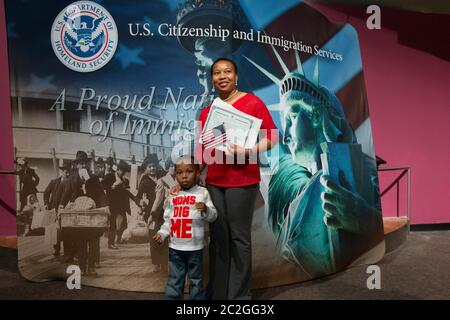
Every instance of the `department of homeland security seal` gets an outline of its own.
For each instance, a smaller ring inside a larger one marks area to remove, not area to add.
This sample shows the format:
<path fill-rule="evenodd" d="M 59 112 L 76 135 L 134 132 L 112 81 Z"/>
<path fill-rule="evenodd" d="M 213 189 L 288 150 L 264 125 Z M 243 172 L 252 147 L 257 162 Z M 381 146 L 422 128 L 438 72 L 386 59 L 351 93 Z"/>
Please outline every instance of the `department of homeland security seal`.
<path fill-rule="evenodd" d="M 118 44 L 118 34 L 116 25 L 112 17 L 106 9 L 97 3 L 90 1 L 78 1 L 69 5 L 61 11 L 54 21 L 51 31 L 51 40 L 53 49 L 56 55 L 65 66 L 75 71 L 82 72 L 91 72 L 99 69 L 106 65 L 113 56 Z"/>

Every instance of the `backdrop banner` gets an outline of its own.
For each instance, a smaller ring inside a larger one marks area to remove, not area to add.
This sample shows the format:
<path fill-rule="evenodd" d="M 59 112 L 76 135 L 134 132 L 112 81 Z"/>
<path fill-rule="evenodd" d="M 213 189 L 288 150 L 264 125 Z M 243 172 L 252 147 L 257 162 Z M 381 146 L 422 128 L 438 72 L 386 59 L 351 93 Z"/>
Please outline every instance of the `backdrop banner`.
<path fill-rule="evenodd" d="M 238 66 L 238 90 L 255 94 L 266 104 L 279 132 L 277 146 L 259 157 L 261 180 L 252 223 L 252 288 L 262 288 L 309 280 L 331 274 L 359 264 L 373 264 L 381 259 L 385 252 L 380 196 L 363 70 L 357 34 L 351 26 L 334 24 L 304 1 L 160 0 L 145 1 L 129 0 L 74 1 L 56 0 L 6 0 L 13 131 L 17 172 L 17 215 L 19 268 L 22 275 L 32 281 L 67 279 L 71 265 L 78 265 L 83 273 L 81 284 L 123 290 L 163 292 L 167 281 L 168 249 L 166 242 L 161 246 L 151 239 L 163 222 L 163 202 L 174 182 L 174 162 L 180 155 L 193 154 L 201 131 L 198 116 L 216 97 L 210 75 L 210 65 L 219 57 L 232 58 Z M 208 280 L 208 248 L 206 244 L 204 252 L 204 278 Z"/>

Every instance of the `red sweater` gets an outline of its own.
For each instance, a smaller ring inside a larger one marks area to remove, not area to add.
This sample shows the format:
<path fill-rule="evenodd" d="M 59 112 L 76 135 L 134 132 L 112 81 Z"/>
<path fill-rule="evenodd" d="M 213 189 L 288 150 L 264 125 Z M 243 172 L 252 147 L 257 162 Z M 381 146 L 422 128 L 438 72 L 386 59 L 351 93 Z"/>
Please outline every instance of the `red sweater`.
<path fill-rule="evenodd" d="M 232 187 L 245 186 L 255 184 L 260 182 L 260 170 L 258 164 L 225 164 L 225 157 L 222 151 L 216 149 L 211 152 L 214 158 L 216 152 L 220 153 L 224 164 L 208 164 L 208 170 L 206 179 L 206 183 L 217 186 Z M 262 120 L 261 129 L 267 129 L 265 137 L 271 140 L 273 146 L 277 141 L 277 137 L 269 130 L 277 129 L 265 104 L 255 95 L 248 93 L 233 103 L 233 107 L 239 110 Z M 203 129 L 209 113 L 211 104 L 200 113 L 199 120 Z M 204 145 L 197 143 L 197 150 L 202 151 L 201 155 L 203 155 Z M 205 165 L 205 158 L 196 157 Z M 199 151 L 195 154 L 199 155 Z M 259 138 L 262 139 L 264 135 Z"/>

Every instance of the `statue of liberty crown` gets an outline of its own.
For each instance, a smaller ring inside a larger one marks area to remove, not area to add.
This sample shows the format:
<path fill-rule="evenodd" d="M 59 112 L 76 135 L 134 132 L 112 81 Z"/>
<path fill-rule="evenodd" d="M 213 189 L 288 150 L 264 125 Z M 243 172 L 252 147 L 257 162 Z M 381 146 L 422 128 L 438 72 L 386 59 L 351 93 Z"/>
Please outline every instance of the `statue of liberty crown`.
<path fill-rule="evenodd" d="M 279 86 L 279 90 L 280 100 L 285 98 L 292 91 L 302 92 L 310 95 L 316 99 L 326 107 L 336 111 L 342 115 L 343 113 L 343 108 L 337 98 L 326 89 L 319 84 L 319 65 L 318 58 L 316 59 L 312 81 L 306 78 L 304 70 L 297 50 L 294 49 L 297 68 L 291 72 L 283 61 L 281 57 L 272 44 L 271 47 L 277 59 L 285 74 L 283 78 L 279 79 L 268 71 L 244 55 L 244 57 L 259 70 L 272 81 Z"/>
<path fill-rule="evenodd" d="M 210 23 L 215 26 L 220 26 L 224 28 L 230 28 L 242 31 L 250 29 L 249 23 L 237 0 L 188 0 L 179 5 L 177 16 L 177 26 L 184 27 L 208 27 Z M 180 37 L 178 40 L 183 47 L 192 52 L 195 50 L 192 37 Z M 232 46 L 233 51 L 237 50 L 242 43 L 239 41 L 233 40 Z"/>
<path fill-rule="evenodd" d="M 231 17 L 232 7 L 232 1 L 222 0 L 188 0 L 182 4 L 179 4 L 179 9 L 177 15 L 177 21 L 178 23 L 186 17 L 194 13 L 204 11 L 202 12 L 207 12 L 207 11 L 216 13 L 227 14 Z"/>

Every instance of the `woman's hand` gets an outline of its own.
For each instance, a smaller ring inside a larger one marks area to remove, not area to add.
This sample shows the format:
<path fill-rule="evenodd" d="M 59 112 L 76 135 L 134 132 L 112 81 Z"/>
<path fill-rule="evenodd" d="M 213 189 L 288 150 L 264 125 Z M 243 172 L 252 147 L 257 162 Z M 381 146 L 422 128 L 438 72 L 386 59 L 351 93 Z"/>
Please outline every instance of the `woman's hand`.
<path fill-rule="evenodd" d="M 227 151 L 228 149 L 227 155 L 240 156 L 246 158 L 249 156 L 250 152 L 251 149 L 246 148 L 232 143 L 229 143 L 227 146 Z"/>

